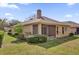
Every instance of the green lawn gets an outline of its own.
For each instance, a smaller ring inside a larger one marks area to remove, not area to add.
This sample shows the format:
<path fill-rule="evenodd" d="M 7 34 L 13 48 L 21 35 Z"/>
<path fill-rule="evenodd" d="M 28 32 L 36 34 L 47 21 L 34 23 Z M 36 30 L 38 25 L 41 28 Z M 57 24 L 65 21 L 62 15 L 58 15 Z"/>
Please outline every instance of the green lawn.
<path fill-rule="evenodd" d="M 32 54 L 47 54 L 46 50 L 47 51 L 45 48 L 35 45 L 30 45 L 25 42 L 21 43 L 10 43 L 15 40 L 16 40 L 16 39 L 12 37 L 5 34 L 3 42 L 3 48 L 0 49 L 0 54 L 29 54 L 27 55 Z"/>
<path fill-rule="evenodd" d="M 24 55 L 22 54 L 31 55 L 41 55 L 54 54 L 79 54 L 79 37 L 77 36 L 66 38 L 61 39 L 57 40 L 57 39 L 49 41 L 45 43 L 35 44 L 29 44 L 25 42 L 19 43 L 10 43 L 15 40 L 17 39 L 15 38 L 14 38 L 10 36 L 9 36 L 6 34 L 5 34 L 3 42 L 3 46 L 2 47 L 4 48 L 0 48 L 0 54 L 8 54 L 6 55 L 13 54 L 17 54 L 15 55 L 19 54 L 22 55 L 20 54 Z"/>
<path fill-rule="evenodd" d="M 74 37 L 69 37 L 57 39 L 50 40 L 45 43 L 40 44 L 42 43 L 38 44 L 38 45 L 43 47 L 47 49 L 53 47 L 57 46 L 64 43 L 74 40 L 79 38 L 78 36 L 72 36 Z"/>
<path fill-rule="evenodd" d="M 71 55 L 78 54 L 79 56 L 79 39 L 78 39 L 71 41 L 60 45 L 58 46 L 49 48 L 48 51 L 51 52 L 52 51 L 51 55 L 53 53 L 54 54 L 73 54 Z"/>

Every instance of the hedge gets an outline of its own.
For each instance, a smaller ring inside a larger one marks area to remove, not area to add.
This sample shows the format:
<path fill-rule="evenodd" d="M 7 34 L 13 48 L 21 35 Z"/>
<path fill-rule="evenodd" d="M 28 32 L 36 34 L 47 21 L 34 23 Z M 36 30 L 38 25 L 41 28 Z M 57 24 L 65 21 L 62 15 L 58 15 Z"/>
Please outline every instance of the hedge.
<path fill-rule="evenodd" d="M 47 41 L 47 37 L 43 35 L 34 35 L 32 36 L 28 38 L 27 37 L 27 42 L 30 43 L 42 43 Z"/>

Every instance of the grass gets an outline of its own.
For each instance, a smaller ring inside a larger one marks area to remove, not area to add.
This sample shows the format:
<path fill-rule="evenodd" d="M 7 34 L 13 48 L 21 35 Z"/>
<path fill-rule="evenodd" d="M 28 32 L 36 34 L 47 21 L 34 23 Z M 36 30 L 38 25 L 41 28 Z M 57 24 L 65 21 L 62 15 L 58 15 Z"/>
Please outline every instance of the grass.
<path fill-rule="evenodd" d="M 6 34 L 4 36 L 3 43 L 2 47 L 5 48 L 9 46 L 13 45 L 15 44 L 10 43 L 15 40 L 17 39 L 15 38 L 10 36 Z"/>
<path fill-rule="evenodd" d="M 45 43 L 36 44 L 32 45 L 34 44 L 29 44 L 25 42 L 19 43 L 15 44 L 17 43 L 10 43 L 15 40 L 17 39 L 15 38 L 14 38 L 10 36 L 9 36 L 6 34 L 5 34 L 3 42 L 3 48 L 0 48 L 0 54 L 3 55 L 7 55 L 5 54 L 10 55 L 42 55 L 55 54 L 79 54 L 79 40 L 78 36 L 70 37 L 57 40 L 52 40 Z"/>
<path fill-rule="evenodd" d="M 18 44 L 14 43 L 10 43 L 15 40 L 16 40 L 16 39 L 12 37 L 5 34 L 3 42 L 3 48 L 0 48 L 0 54 L 4 55 L 8 54 L 7 55 L 11 54 L 10 55 L 14 54 L 18 55 L 17 54 L 19 55 L 20 54 L 24 55 L 22 54 L 28 54 L 26 55 L 33 54 L 31 55 L 38 54 L 42 54 L 40 55 L 45 54 L 47 54 L 46 49 L 42 47 L 40 47 L 36 45 L 30 45 L 25 42 L 21 43 L 16 43 Z"/>
<path fill-rule="evenodd" d="M 79 39 L 75 39 L 77 40 L 70 41 L 66 43 L 64 43 L 58 46 L 49 48 L 48 51 L 51 52 L 52 51 L 51 55 L 52 54 L 56 54 L 59 55 L 57 54 L 70 55 L 79 55 Z"/>
<path fill-rule="evenodd" d="M 79 38 L 78 36 L 71 36 L 73 37 L 68 37 L 57 39 L 50 40 L 46 42 L 41 44 L 41 43 L 37 45 L 44 47 L 44 48 L 48 48 L 53 47 L 59 45 L 63 43 L 65 43 L 69 41 L 74 40 L 78 38 Z"/>

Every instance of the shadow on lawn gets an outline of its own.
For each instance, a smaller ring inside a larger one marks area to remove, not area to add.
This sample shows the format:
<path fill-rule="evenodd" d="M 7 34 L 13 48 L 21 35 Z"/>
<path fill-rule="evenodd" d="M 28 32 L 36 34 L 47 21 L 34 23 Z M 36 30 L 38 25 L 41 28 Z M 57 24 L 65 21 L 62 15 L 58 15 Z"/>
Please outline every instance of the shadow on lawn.
<path fill-rule="evenodd" d="M 44 43 L 40 43 L 36 45 L 46 48 L 47 50 L 48 48 L 56 46 L 69 41 L 74 40 L 78 38 L 79 38 L 79 36 L 73 36 L 71 37 L 67 37 L 56 39 L 50 40 Z"/>

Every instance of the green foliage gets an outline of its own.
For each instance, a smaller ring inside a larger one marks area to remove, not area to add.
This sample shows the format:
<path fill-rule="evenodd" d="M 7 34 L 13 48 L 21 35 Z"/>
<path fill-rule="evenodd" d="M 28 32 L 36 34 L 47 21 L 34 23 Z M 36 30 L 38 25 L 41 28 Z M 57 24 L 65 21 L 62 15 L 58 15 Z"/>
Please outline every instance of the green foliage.
<path fill-rule="evenodd" d="M 21 35 L 20 33 L 17 37 L 17 39 L 21 40 L 25 40 L 27 39 L 23 36 L 25 35 L 21 33 Z"/>
<path fill-rule="evenodd" d="M 38 37 L 29 37 L 27 40 L 28 43 L 38 43 L 39 41 Z"/>
<path fill-rule="evenodd" d="M 22 25 L 20 24 L 18 24 L 14 26 L 14 31 L 17 33 L 22 33 Z"/>
<path fill-rule="evenodd" d="M 20 24 L 18 24 L 14 26 L 14 34 L 12 36 L 16 38 L 16 42 L 15 40 L 14 43 L 25 41 L 25 38 L 23 34 L 22 33 L 22 25 Z"/>
<path fill-rule="evenodd" d="M 10 36 L 14 37 L 17 38 L 17 37 L 19 34 L 20 33 L 15 33 Z"/>
<path fill-rule="evenodd" d="M 2 40 L 4 36 L 4 31 L 0 31 L 0 47 L 1 49 L 2 41 Z"/>
<path fill-rule="evenodd" d="M 59 39 L 55 41 L 51 40 L 44 43 L 38 43 L 41 45 L 35 44 L 28 44 L 25 42 L 23 42 L 18 44 L 10 43 L 15 40 L 17 39 L 15 38 L 10 36 L 6 34 L 4 35 L 5 37 L 3 41 L 3 47 L 5 48 L 0 48 L 0 55 L 57 55 L 55 54 L 60 55 L 65 55 L 63 54 L 68 55 L 79 55 L 79 38 L 76 37 L 79 37 L 79 35 L 75 36 L 75 34 L 73 38 L 73 36 L 69 38 L 67 38 L 67 37 L 60 40 L 61 39 Z M 66 41 L 62 44 L 54 45 L 60 42 L 63 42 L 61 41 L 63 40 L 70 40 L 68 42 Z M 44 48 L 47 46 L 48 46 L 48 48 Z M 59 42 L 57 42 L 58 40 Z M 50 46 L 52 47 L 49 47 Z"/>
<path fill-rule="evenodd" d="M 3 39 L 4 33 L 4 31 L 0 31 L 0 39 Z"/>
<path fill-rule="evenodd" d="M 16 33 L 13 35 L 11 36 L 16 38 L 17 39 L 11 42 L 13 43 L 19 43 L 26 42 L 26 37 L 25 39 L 24 34 L 20 33 L 21 34 Z"/>
<path fill-rule="evenodd" d="M 69 36 L 73 36 L 75 34 L 71 33 L 70 32 Z"/>
<path fill-rule="evenodd" d="M 71 36 L 59 38 L 51 38 L 51 40 L 48 39 L 48 41 L 44 43 L 40 44 L 37 45 L 44 47 L 45 48 L 49 48 L 57 46 L 62 44 L 63 43 L 67 43 L 65 42 L 71 41 L 77 39 L 79 39 L 79 36 L 74 36 L 76 35 L 72 36 Z"/>
<path fill-rule="evenodd" d="M 42 35 L 35 35 L 33 36 L 32 36 L 28 38 L 27 37 L 27 42 L 31 43 L 35 43 L 46 42 L 47 41 L 47 37 Z"/>
<path fill-rule="evenodd" d="M 11 37 L 12 33 L 12 30 L 9 30 L 8 32 L 8 36 L 9 34 Z"/>
<path fill-rule="evenodd" d="M 47 41 L 47 37 L 43 35 L 37 35 L 35 36 L 39 38 L 39 42 L 46 42 Z"/>

